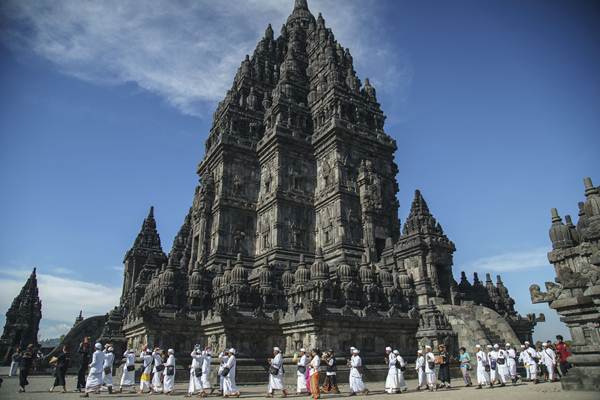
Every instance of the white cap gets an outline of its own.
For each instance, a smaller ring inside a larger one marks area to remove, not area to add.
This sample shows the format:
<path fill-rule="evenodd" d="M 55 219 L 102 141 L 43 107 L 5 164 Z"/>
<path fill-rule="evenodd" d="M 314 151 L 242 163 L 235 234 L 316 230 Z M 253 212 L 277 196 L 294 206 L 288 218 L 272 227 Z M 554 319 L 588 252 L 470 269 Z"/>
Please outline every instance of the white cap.
<path fill-rule="evenodd" d="M 111 352 L 114 350 L 112 346 L 110 346 L 109 348 L 108 346 L 108 351 Z"/>
<path fill-rule="evenodd" d="M 147 354 L 151 354 L 152 352 L 152 350 L 148 348 L 147 347 L 146 352 Z"/>
<path fill-rule="evenodd" d="M 512 345 L 510 343 L 506 343 L 505 345 L 506 347 L 510 347 Z"/>
<path fill-rule="evenodd" d="M 418 350 L 417 351 L 418 354 L 422 354 L 422 350 L 420 349 Z"/>
<path fill-rule="evenodd" d="M 352 351 L 356 349 L 355 347 L 351 346 L 350 349 Z"/>
<path fill-rule="evenodd" d="M 236 352 L 237 351 L 233 348 L 230 348 L 229 351 L 230 353 L 235 354 Z"/>
<path fill-rule="evenodd" d="M 174 354 L 174 350 L 172 349 L 168 349 L 168 354 Z"/>
<path fill-rule="evenodd" d="M 392 350 L 392 348 L 388 346 L 388 347 L 385 348 L 386 351 L 391 352 Z"/>
<path fill-rule="evenodd" d="M 481 345 L 477 344 L 476 345 L 475 347 L 477 348 L 481 348 Z"/>
<path fill-rule="evenodd" d="M 306 352 L 306 349 L 304 348 L 302 348 L 298 351 L 302 352 Z"/>
<path fill-rule="evenodd" d="M 273 350 L 275 352 L 281 352 L 281 351 L 279 347 L 274 347 Z"/>
<path fill-rule="evenodd" d="M 398 355 L 399 355 L 399 351 L 397 350 L 393 350 L 393 354 Z"/>
<path fill-rule="evenodd" d="M 520 345 L 520 348 L 524 349 L 526 346 L 524 345 Z"/>
<path fill-rule="evenodd" d="M 360 351 L 358 349 L 354 348 L 352 351 L 353 354 L 359 354 Z"/>
<path fill-rule="evenodd" d="M 427 349 L 431 350 L 433 348 L 431 346 L 427 345 L 426 344 L 425 349 Z"/>
<path fill-rule="evenodd" d="M 486 346 L 488 349 L 493 348 L 493 346 L 489 344 L 486 345 Z"/>
<path fill-rule="evenodd" d="M 496 350 L 497 348 L 498 350 L 499 346 L 498 344 L 494 344 L 493 346 Z"/>
<path fill-rule="evenodd" d="M 525 341 L 524 343 L 525 345 L 529 345 L 531 343 L 529 341 Z"/>
<path fill-rule="evenodd" d="M 549 345 L 545 342 L 543 342 L 542 345 L 543 347 L 547 347 Z"/>
<path fill-rule="evenodd" d="M 95 346 L 96 349 L 101 350 L 102 348 L 102 344 L 100 343 L 96 343 Z"/>

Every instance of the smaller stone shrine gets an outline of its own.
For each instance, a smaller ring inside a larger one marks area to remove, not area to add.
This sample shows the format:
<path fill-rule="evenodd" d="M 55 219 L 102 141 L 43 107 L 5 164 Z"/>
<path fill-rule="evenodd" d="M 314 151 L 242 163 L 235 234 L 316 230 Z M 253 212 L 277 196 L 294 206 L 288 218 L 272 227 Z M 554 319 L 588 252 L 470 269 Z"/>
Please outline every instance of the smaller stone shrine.
<path fill-rule="evenodd" d="M 554 207 L 551 211 L 552 223 L 549 234 L 552 242 L 552 250 L 548 254 L 549 261 L 554 265 L 556 273 L 555 282 L 545 282 L 546 292 L 542 292 L 538 285 L 530 285 L 532 303 L 549 303 L 550 308 L 555 309 L 569 329 L 572 337 L 571 350 L 573 354 L 567 360 L 574 366 L 561 381 L 564 390 L 583 390 L 600 391 L 600 187 L 595 187 L 590 178 L 584 178 L 586 202 L 580 202 L 577 225 L 575 225 L 569 215 L 565 215 L 565 223 Z"/>
<path fill-rule="evenodd" d="M 37 283 L 36 269 L 34 268 L 31 274 L 19 294 L 14 299 L 6 314 L 6 321 L 3 333 L 0 339 L 0 359 L 3 365 L 9 365 L 15 347 L 25 347 L 30 344 L 37 346 L 39 325 L 42 315 L 41 311 L 42 303 L 39 297 Z"/>

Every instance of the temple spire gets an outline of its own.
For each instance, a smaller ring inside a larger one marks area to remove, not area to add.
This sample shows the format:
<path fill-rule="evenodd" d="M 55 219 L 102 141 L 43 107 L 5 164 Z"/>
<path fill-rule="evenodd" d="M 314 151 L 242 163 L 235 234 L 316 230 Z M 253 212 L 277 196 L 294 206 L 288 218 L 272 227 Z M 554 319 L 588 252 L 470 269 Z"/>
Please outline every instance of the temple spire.
<path fill-rule="evenodd" d="M 294 10 L 302 9 L 307 10 L 308 10 L 308 7 L 307 0 L 295 0 Z"/>

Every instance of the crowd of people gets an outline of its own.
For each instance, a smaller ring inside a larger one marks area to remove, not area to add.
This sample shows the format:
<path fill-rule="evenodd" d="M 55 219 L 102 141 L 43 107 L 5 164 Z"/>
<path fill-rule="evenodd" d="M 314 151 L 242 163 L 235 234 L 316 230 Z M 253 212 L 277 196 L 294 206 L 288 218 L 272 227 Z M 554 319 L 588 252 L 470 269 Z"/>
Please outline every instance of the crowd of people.
<path fill-rule="evenodd" d="M 414 368 L 418 379 L 416 390 L 436 391 L 442 388 L 451 388 L 450 366 L 454 364 L 459 366 L 466 387 L 474 386 L 478 389 L 517 384 L 519 380 L 536 384 L 542 381 L 555 381 L 567 373 L 570 366 L 567 360 L 570 353 L 562 336 L 558 335 L 555 343 L 549 341 L 533 345 L 527 342 L 514 348 L 510 343 L 500 344 L 475 345 L 473 356 L 462 346 L 457 357 L 449 353 L 442 343 L 435 351 L 430 345 L 417 350 Z M 95 343 L 92 353 L 90 338 L 85 338 L 78 348 L 81 358 L 81 365 L 78 371 L 76 391 L 82 392 L 82 397 L 105 390 L 110 394 L 127 390 L 131 392 L 172 394 L 174 389 L 176 366 L 175 350 L 144 347 L 139 355 L 141 361 L 139 385 L 135 385 L 137 352 L 129 348 L 116 360 L 112 344 Z M 240 391 L 236 383 L 237 360 L 235 348 L 230 348 L 219 353 L 218 382 L 211 383 L 210 376 L 213 356 L 211 348 L 196 345 L 190 355 L 188 396 L 206 397 L 218 389 L 220 395 L 224 397 L 240 397 Z M 302 348 L 294 356 L 297 395 L 309 395 L 316 399 L 323 393 L 340 393 L 337 381 L 337 357 L 333 349 L 323 352 L 318 349 L 307 350 Z M 388 369 L 384 389 L 387 394 L 401 393 L 408 390 L 404 375 L 409 366 L 398 350 L 386 346 L 384 362 Z M 284 382 L 285 371 L 283 355 L 279 347 L 273 347 L 273 357 L 268 359 L 268 384 L 266 397 L 273 397 L 279 390 L 284 398 L 289 394 Z M 349 371 L 350 396 L 369 393 L 364 382 L 364 368 L 359 349 L 352 346 L 346 360 Z M 27 379 L 36 355 L 32 344 L 24 350 L 16 349 L 9 375 L 19 375 L 19 392 L 24 392 L 28 383 Z M 60 387 L 66 392 L 66 375 L 72 356 L 65 345 L 60 352 L 48 361 L 54 369 L 54 382 L 50 390 Z M 113 392 L 113 371 L 119 363 L 123 365 L 119 387 Z M 518 363 L 523 365 L 527 376 L 522 377 L 517 374 Z"/>

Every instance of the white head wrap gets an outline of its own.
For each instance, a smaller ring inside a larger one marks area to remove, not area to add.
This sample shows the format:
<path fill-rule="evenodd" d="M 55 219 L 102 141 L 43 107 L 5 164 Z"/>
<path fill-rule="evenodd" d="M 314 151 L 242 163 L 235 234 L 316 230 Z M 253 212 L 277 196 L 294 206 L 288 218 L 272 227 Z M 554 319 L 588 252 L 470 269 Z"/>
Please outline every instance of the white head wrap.
<path fill-rule="evenodd" d="M 236 351 L 234 348 L 231 348 L 230 347 L 229 352 L 235 355 Z"/>
<path fill-rule="evenodd" d="M 393 353 L 393 354 L 398 355 L 399 355 L 399 351 L 398 350 L 394 350 Z"/>
<path fill-rule="evenodd" d="M 172 349 L 168 349 L 168 354 L 174 354 L 174 350 Z"/>
<path fill-rule="evenodd" d="M 352 351 L 353 354 L 359 354 L 360 351 L 358 349 L 354 348 Z"/>
<path fill-rule="evenodd" d="M 420 348 L 417 352 L 418 354 L 422 354 L 422 350 Z"/>
<path fill-rule="evenodd" d="M 531 343 L 529 341 L 525 341 L 524 343 L 525 345 L 529 345 Z"/>
<path fill-rule="evenodd" d="M 96 342 L 95 347 L 97 350 L 101 350 L 102 348 L 102 347 L 101 343 L 97 343 Z"/>
<path fill-rule="evenodd" d="M 499 347 L 499 345 L 498 344 L 494 344 L 493 348 L 494 347 L 496 349 L 500 348 Z"/>
<path fill-rule="evenodd" d="M 476 345 L 475 347 L 477 348 L 481 348 L 481 345 L 477 344 Z"/>
<path fill-rule="evenodd" d="M 510 343 L 506 343 L 505 346 L 506 347 L 510 347 L 511 346 Z"/>
<path fill-rule="evenodd" d="M 520 348 L 523 349 L 527 346 L 524 345 L 520 345 Z"/>
<path fill-rule="evenodd" d="M 388 347 L 385 348 L 386 351 L 391 352 L 392 350 L 392 348 L 388 346 Z"/>
<path fill-rule="evenodd" d="M 281 351 L 279 347 L 274 347 L 273 350 L 275 352 L 281 352 Z"/>
<path fill-rule="evenodd" d="M 486 346 L 488 349 L 493 348 L 493 346 L 489 344 L 486 345 Z"/>
<path fill-rule="evenodd" d="M 543 343 L 542 344 L 543 347 L 547 347 L 549 345 L 545 342 Z"/>
<path fill-rule="evenodd" d="M 427 349 L 432 350 L 432 347 L 428 345 L 425 346 L 426 351 Z"/>
<path fill-rule="evenodd" d="M 306 349 L 304 348 L 302 348 L 298 351 L 302 352 L 306 352 Z"/>

